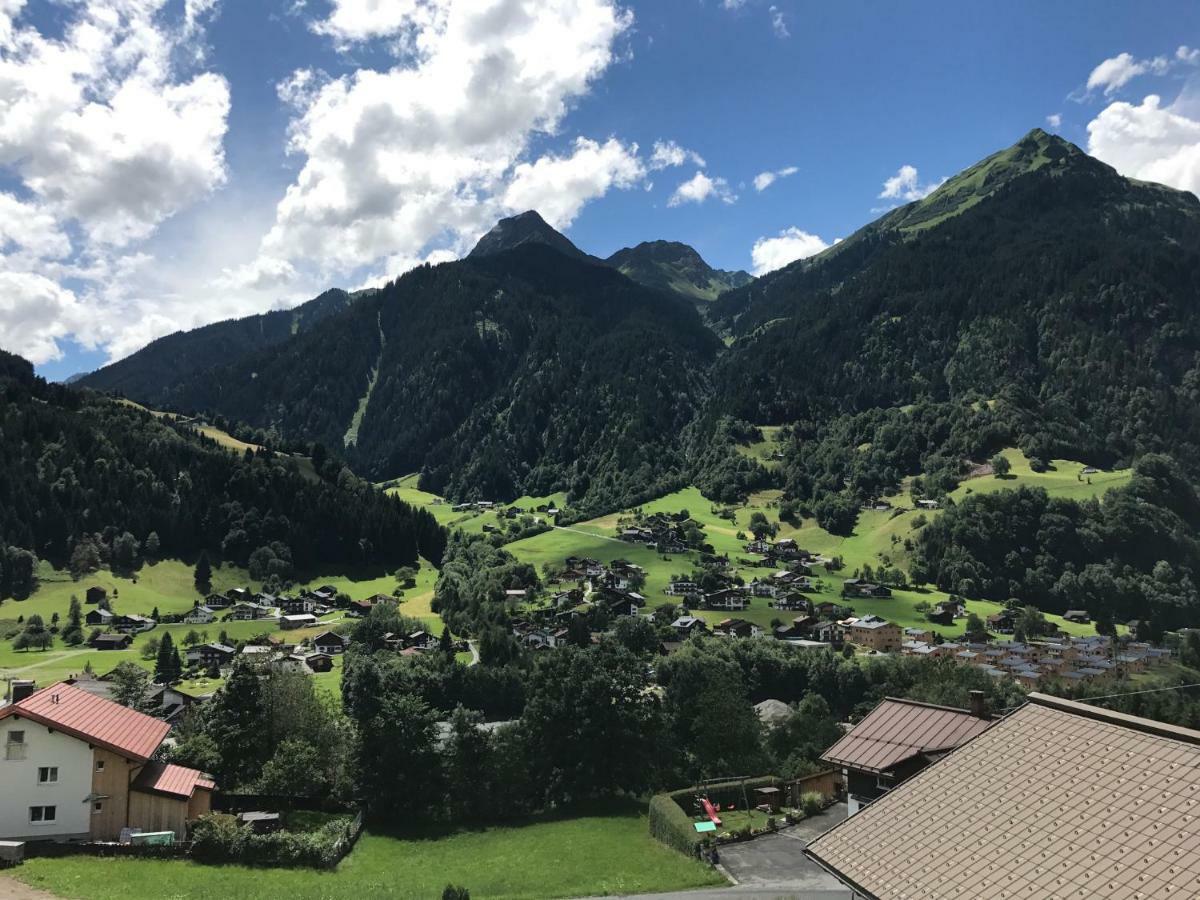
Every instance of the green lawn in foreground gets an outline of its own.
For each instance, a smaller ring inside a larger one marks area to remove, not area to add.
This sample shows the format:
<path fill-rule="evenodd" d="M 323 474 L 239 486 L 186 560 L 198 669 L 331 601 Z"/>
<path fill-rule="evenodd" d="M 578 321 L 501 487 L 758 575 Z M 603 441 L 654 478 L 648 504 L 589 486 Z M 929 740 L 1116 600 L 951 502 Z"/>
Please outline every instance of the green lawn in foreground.
<path fill-rule="evenodd" d="M 253 869 L 237 866 L 204 866 L 190 862 L 80 857 L 30 860 L 12 873 L 21 880 L 65 897 L 83 900 L 137 900 L 168 897 L 183 900 L 233 900 L 286 897 L 290 900 L 372 900 L 376 898 L 437 898 L 447 882 L 467 887 L 473 898 L 552 898 L 664 891 L 725 884 L 723 879 L 707 867 L 661 845 L 650 837 L 640 803 L 614 812 L 453 834 L 436 839 L 398 838 L 368 832 L 336 871 Z"/>

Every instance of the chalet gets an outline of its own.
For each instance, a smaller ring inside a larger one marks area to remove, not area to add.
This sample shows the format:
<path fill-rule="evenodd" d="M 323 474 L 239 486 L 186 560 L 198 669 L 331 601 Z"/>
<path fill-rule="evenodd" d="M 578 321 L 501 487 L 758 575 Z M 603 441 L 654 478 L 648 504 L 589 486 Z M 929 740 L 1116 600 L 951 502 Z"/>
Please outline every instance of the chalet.
<path fill-rule="evenodd" d="M 210 811 L 215 782 L 198 770 L 151 761 L 172 727 L 167 722 L 136 711 L 64 682 L 35 691 L 15 693 L 12 702 L 0 708 L 0 734 L 4 744 L 3 779 L 5 787 L 0 807 L 0 839 L 26 841 L 117 841 L 126 828 L 149 832 L 174 832 L 176 839 L 185 839 L 189 823 Z"/>
<path fill-rule="evenodd" d="M 187 624 L 209 624 L 215 621 L 217 612 L 207 605 L 198 605 L 184 616 L 183 622 Z"/>
<path fill-rule="evenodd" d="M 838 617 L 847 613 L 848 609 L 833 601 L 822 601 L 814 604 L 814 612 L 823 617 Z"/>
<path fill-rule="evenodd" d="M 640 611 L 640 605 L 633 595 L 627 594 L 611 594 L 600 597 L 598 605 L 607 611 L 610 616 L 616 617 L 637 616 Z"/>
<path fill-rule="evenodd" d="M 754 539 L 746 544 L 744 549 L 748 553 L 765 555 L 771 552 L 772 546 L 769 541 L 761 539 Z"/>
<path fill-rule="evenodd" d="M 318 620 L 316 616 L 310 613 L 302 613 L 304 614 L 283 615 L 279 621 L 279 625 L 282 630 L 292 630 L 307 627 L 311 627 L 317 624 Z"/>
<path fill-rule="evenodd" d="M 1012 634 L 1015 630 L 1016 614 L 1013 610 L 1005 609 L 997 613 L 987 616 L 986 623 L 988 630 L 1000 634 Z"/>
<path fill-rule="evenodd" d="M 915 502 L 917 506 L 923 509 L 929 510 L 938 509 L 940 504 L 937 500 L 931 499 L 920 499 Z"/>
<path fill-rule="evenodd" d="M 699 596 L 703 592 L 697 583 L 685 580 L 669 582 L 664 592 L 669 596 L 686 597 Z"/>
<path fill-rule="evenodd" d="M 88 604 L 99 604 L 107 599 L 107 594 L 106 589 L 98 586 L 87 587 L 85 594 L 85 602 Z"/>
<path fill-rule="evenodd" d="M 133 639 L 128 633 L 103 633 L 94 636 L 90 639 L 89 643 L 91 647 L 97 650 L 123 650 L 128 648 L 131 644 Z"/>
<path fill-rule="evenodd" d="M 757 637 L 762 633 L 760 627 L 745 620 L 737 618 L 729 618 L 721 621 L 714 628 L 714 634 L 730 637 L 745 638 Z"/>
<path fill-rule="evenodd" d="M 809 612 L 813 609 L 811 602 L 801 594 L 797 593 L 790 593 L 775 600 L 774 604 L 774 608 L 784 611 L 796 611 Z"/>
<path fill-rule="evenodd" d="M 226 597 L 229 605 L 240 602 L 250 602 L 253 593 L 246 588 L 231 588 L 226 593 Z"/>
<path fill-rule="evenodd" d="M 729 588 L 709 593 L 704 595 L 704 606 L 709 609 L 733 610 L 740 611 L 746 609 L 750 603 L 741 588 Z"/>
<path fill-rule="evenodd" d="M 226 595 L 218 593 L 213 593 L 208 595 L 205 599 L 204 605 L 213 610 L 221 610 L 227 608 L 230 604 L 230 600 Z"/>
<path fill-rule="evenodd" d="M 760 580 L 756 579 L 750 583 L 749 588 L 750 593 L 754 596 L 761 597 L 776 597 L 780 589 L 778 584 L 772 580 Z"/>
<path fill-rule="evenodd" d="M 861 618 L 848 620 L 845 638 L 855 644 L 879 652 L 887 652 L 900 649 L 902 642 L 902 632 L 899 626 L 876 616 L 866 616 Z"/>
<path fill-rule="evenodd" d="M 253 602 L 239 602 L 232 605 L 224 619 L 231 621 L 252 621 L 267 618 L 270 614 L 270 610 Z"/>
<path fill-rule="evenodd" d="M 840 770 L 846 791 L 849 815 L 853 815 L 861 809 L 991 726 L 993 720 L 984 713 L 982 692 L 972 692 L 973 711 L 892 698 L 884 699 L 843 737 L 821 756 L 821 760 Z"/>
<path fill-rule="evenodd" d="M 422 650 L 427 650 L 435 648 L 438 643 L 438 639 L 432 634 L 423 630 L 418 630 L 406 636 L 405 642 L 407 647 Z"/>
<path fill-rule="evenodd" d="M 884 598 L 891 597 L 892 593 L 889 587 L 867 582 L 859 578 L 850 578 L 843 583 L 842 592 L 844 597 Z"/>
<path fill-rule="evenodd" d="M 671 623 L 671 627 L 682 641 L 695 634 L 703 634 L 707 632 L 708 628 L 704 620 L 694 616 L 681 616 Z"/>
<path fill-rule="evenodd" d="M 111 610 L 103 608 L 98 608 L 88 611 L 84 618 L 86 625 L 90 627 L 106 627 L 110 625 L 115 617 L 115 615 Z"/>
<path fill-rule="evenodd" d="M 277 605 L 283 615 L 291 615 L 314 614 L 319 603 L 318 599 L 313 594 L 303 594 L 298 597 L 280 597 Z"/>
<path fill-rule="evenodd" d="M 370 614 L 373 604 L 368 600 L 351 600 L 346 608 L 348 617 L 361 618 Z"/>
<path fill-rule="evenodd" d="M 915 777 L 893 789 L 864 810 L 808 844 L 804 852 L 847 886 L 846 893 L 885 900 L 919 897 L 1191 897 L 1197 894 L 1191 842 L 1195 840 L 1194 801 L 1200 793 L 1200 731 L 1032 692 L 1027 703 Z"/>
<path fill-rule="evenodd" d="M 1063 612 L 1063 620 L 1078 624 L 1085 624 L 1090 623 L 1091 618 L 1087 610 L 1071 609 Z"/>
<path fill-rule="evenodd" d="M 207 667 L 215 666 L 220 667 L 230 664 L 237 652 L 234 647 L 218 643 L 207 643 L 194 646 L 186 650 L 185 659 L 188 665 L 198 664 Z"/>
<path fill-rule="evenodd" d="M 331 671 L 333 667 L 333 657 L 329 654 L 318 652 L 313 652 L 302 657 L 308 668 L 315 673 L 322 673 Z"/>
<path fill-rule="evenodd" d="M 326 631 L 312 638 L 312 646 L 318 652 L 332 655 L 344 653 L 349 641 L 344 636 L 331 631 Z"/>

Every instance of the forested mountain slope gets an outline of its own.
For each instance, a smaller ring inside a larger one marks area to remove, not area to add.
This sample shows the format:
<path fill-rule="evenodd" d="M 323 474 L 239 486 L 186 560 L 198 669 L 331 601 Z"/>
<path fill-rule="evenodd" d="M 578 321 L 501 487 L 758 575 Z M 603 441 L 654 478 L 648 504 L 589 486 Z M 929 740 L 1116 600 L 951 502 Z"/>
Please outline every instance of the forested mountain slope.
<path fill-rule="evenodd" d="M 715 269 L 708 265 L 696 250 L 686 244 L 662 240 L 642 243 L 634 247 L 619 250 L 607 259 L 607 263 L 640 284 L 673 292 L 697 301 L 712 301 L 725 291 L 746 285 L 754 280 L 746 271 L 729 271 Z"/>
<path fill-rule="evenodd" d="M 358 412 L 356 439 L 342 451 L 360 474 L 379 479 L 421 470 L 423 486 L 449 496 L 500 499 L 566 489 L 584 507 L 632 500 L 683 483 L 684 461 L 678 437 L 707 395 L 706 373 L 721 346 L 687 301 L 638 285 L 606 265 L 566 255 L 540 241 L 520 241 L 516 247 L 411 272 L 312 331 L 254 357 L 197 375 L 173 390 L 167 399 L 172 408 L 215 411 L 230 418 L 343 448 L 348 427 Z"/>
<path fill-rule="evenodd" d="M 427 511 L 415 509 L 363 483 L 331 459 L 317 470 L 318 479 L 304 478 L 294 463 L 266 454 L 237 456 L 188 428 L 134 406 L 36 378 L 29 362 L 0 350 L 0 598 L 29 587 L 33 555 L 63 566 L 78 543 L 85 540 L 110 555 L 113 569 L 129 565 L 142 553 L 189 558 L 202 551 L 244 567 L 253 553 L 263 546 L 290 566 L 412 565 L 419 555 L 440 561 L 446 535 Z"/>
<path fill-rule="evenodd" d="M 1107 465 L 1153 451 L 1167 451 L 1195 470 L 1200 463 L 1200 203 L 1191 193 L 1128 179 L 1059 138 L 1037 131 L 952 179 L 922 201 L 897 209 L 818 257 L 799 262 L 721 297 L 710 310 L 715 321 L 737 338 L 714 372 L 714 412 L 754 423 L 802 423 L 799 433 L 817 439 L 841 416 L 948 402 L 948 420 L 927 429 L 945 442 L 964 416 L 980 416 L 970 435 L 994 432 L 981 445 L 1006 440 L 1019 444 L 1031 458 L 1071 457 Z M 842 435 L 872 447 L 874 421 Z M 906 417 L 893 413 L 884 418 L 902 435 Z"/>
<path fill-rule="evenodd" d="M 193 330 L 177 332 L 154 341 L 131 356 L 71 381 L 98 390 L 122 394 L 153 406 L 159 405 L 171 386 L 193 374 L 272 347 L 295 335 L 309 330 L 329 316 L 345 309 L 367 292 L 348 293 L 339 289 L 330 289 L 317 297 L 290 310 L 279 310 L 216 323 Z"/>

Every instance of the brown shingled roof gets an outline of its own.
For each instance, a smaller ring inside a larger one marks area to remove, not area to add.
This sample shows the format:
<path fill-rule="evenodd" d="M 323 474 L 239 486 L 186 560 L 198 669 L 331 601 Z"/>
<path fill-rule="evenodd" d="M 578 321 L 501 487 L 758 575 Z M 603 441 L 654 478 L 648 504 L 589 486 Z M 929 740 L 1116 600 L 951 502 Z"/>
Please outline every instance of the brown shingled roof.
<path fill-rule="evenodd" d="M 0 708 L 0 720 L 10 717 L 25 718 L 107 749 L 133 760 L 147 761 L 171 729 L 167 723 L 65 683 L 58 683 L 42 689 L 20 701 Z"/>
<path fill-rule="evenodd" d="M 992 724 L 992 720 L 981 718 L 965 710 L 926 704 L 908 700 L 889 698 L 882 701 L 848 733 L 824 754 L 821 758 L 835 765 L 876 773 L 886 772 L 914 756 L 952 749 L 981 733 Z"/>
<path fill-rule="evenodd" d="M 809 844 L 806 853 L 865 897 L 880 900 L 994 898 L 1045 900 L 1052 898 L 1147 898 L 1200 896 L 1200 732 L 1033 693 L 1028 704 Z"/>
<path fill-rule="evenodd" d="M 137 791 L 166 794 L 190 799 L 196 789 L 215 790 L 215 783 L 200 771 L 172 764 L 149 763 L 141 771 L 131 787 Z"/>

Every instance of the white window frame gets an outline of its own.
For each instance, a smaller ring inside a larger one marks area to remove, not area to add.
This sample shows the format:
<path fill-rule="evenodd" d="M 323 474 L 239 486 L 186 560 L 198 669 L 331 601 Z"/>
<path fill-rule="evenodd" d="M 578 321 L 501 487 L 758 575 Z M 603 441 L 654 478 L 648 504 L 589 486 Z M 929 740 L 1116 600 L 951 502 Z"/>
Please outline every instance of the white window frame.
<path fill-rule="evenodd" d="M 97 773 L 105 771 L 105 761 L 101 759 L 96 761 L 95 770 Z"/>
<path fill-rule="evenodd" d="M 102 814 L 103 810 L 103 800 L 98 800 L 93 802 L 92 811 L 92 815 L 98 815 Z"/>
<path fill-rule="evenodd" d="M 57 766 L 38 766 L 37 783 L 40 785 L 53 785 L 58 783 L 59 779 L 59 770 Z M 44 779 L 43 774 L 46 776 Z"/>
<path fill-rule="evenodd" d="M 57 823 L 57 806 L 54 804 L 46 805 L 34 805 L 29 807 L 29 820 L 31 825 L 38 825 L 40 826 L 53 825 Z M 37 818 L 35 816 L 35 810 L 40 812 Z M 46 816 L 48 810 L 50 815 Z"/>

